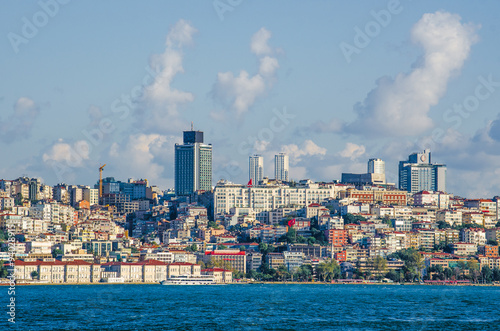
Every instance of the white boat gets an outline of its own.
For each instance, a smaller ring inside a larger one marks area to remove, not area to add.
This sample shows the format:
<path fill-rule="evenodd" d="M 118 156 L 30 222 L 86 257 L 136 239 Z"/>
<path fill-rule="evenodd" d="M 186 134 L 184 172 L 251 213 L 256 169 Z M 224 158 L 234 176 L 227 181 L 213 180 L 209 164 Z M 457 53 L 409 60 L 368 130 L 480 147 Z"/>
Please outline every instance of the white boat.
<path fill-rule="evenodd" d="M 217 285 L 216 281 L 214 276 L 208 275 L 201 275 L 197 276 L 189 275 L 182 275 L 180 276 L 174 276 L 160 282 L 161 285 Z"/>

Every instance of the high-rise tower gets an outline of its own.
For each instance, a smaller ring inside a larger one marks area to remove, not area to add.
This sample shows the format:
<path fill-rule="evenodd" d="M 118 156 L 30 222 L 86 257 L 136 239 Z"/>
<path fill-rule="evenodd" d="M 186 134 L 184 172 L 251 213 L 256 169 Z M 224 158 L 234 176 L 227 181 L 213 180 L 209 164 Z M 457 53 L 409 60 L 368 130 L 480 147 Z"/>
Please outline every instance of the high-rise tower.
<path fill-rule="evenodd" d="M 280 154 L 275 155 L 275 179 L 287 182 L 289 181 L 289 157 L 287 154 L 283 153 L 278 153 Z"/>
<path fill-rule="evenodd" d="M 212 144 L 204 144 L 203 139 L 203 131 L 195 131 L 192 126 L 190 131 L 183 131 L 183 145 L 175 144 L 175 191 L 177 195 L 190 195 L 196 191 L 200 190 L 209 191 L 212 189 Z"/>
<path fill-rule="evenodd" d="M 254 155 L 249 157 L 249 179 L 252 180 L 253 185 L 258 185 L 261 180 L 262 182 L 264 175 L 264 166 L 263 157 L 259 155 Z"/>

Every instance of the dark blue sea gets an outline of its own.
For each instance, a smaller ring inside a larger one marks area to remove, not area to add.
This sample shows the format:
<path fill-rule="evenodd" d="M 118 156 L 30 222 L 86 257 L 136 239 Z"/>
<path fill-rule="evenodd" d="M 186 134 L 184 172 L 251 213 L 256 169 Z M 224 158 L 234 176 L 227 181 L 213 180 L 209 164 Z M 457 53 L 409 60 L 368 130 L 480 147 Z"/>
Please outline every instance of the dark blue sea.
<path fill-rule="evenodd" d="M 500 330 L 500 287 L 491 287 L 365 285 L 238 285 L 216 286 L 102 285 L 26 286 L 16 287 L 15 324 L 8 322 L 8 287 L 0 287 L 0 300 L 2 308 L 1 330 L 11 329 L 20 330 L 331 330 L 335 329 L 348 330 Z"/>

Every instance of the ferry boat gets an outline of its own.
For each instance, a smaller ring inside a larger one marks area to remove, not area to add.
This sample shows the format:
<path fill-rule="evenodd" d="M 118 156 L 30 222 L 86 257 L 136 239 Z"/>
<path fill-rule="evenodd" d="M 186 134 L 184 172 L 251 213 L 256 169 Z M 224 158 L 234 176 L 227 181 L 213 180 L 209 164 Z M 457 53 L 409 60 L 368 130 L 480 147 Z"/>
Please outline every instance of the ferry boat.
<path fill-rule="evenodd" d="M 214 276 L 208 275 L 201 275 L 197 276 L 187 275 L 182 275 L 180 276 L 174 276 L 160 282 L 161 285 L 217 285 L 216 281 Z"/>

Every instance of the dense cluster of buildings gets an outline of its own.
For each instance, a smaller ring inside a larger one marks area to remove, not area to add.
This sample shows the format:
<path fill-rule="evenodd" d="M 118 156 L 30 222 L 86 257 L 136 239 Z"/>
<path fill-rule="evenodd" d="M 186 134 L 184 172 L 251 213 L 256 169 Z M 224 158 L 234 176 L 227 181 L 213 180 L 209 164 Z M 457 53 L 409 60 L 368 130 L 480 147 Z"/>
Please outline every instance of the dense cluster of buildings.
<path fill-rule="evenodd" d="M 265 178 L 262 155 L 249 156 L 249 183 L 245 185 L 220 180 L 212 188 L 212 145 L 204 143 L 203 131 L 184 131 L 183 144 L 175 144 L 175 191 L 162 191 L 145 179 L 122 182 L 108 176 L 93 187 L 61 184 L 49 186 L 36 179 L 24 177 L 13 180 L 0 180 L 0 230 L 2 230 L 0 260 L 9 261 L 4 265 L 15 271 L 17 281 L 61 283 L 126 282 L 158 282 L 177 275 L 212 275 L 220 282 L 231 282 L 233 275 L 239 277 L 269 269 L 285 268 L 291 274 L 305 264 L 313 268 L 323 261 L 334 259 L 340 264 L 344 277 L 352 277 L 356 268 L 373 269 L 372 261 L 377 258 L 385 259 L 388 270 L 401 270 L 405 262 L 390 257 L 399 250 L 412 249 L 422 252 L 427 267 L 439 265 L 451 268 L 461 261 L 476 261 L 481 267 L 500 268 L 498 245 L 500 238 L 500 197 L 485 199 L 467 199 L 446 193 L 446 165 L 431 163 L 431 152 L 413 153 L 399 164 L 399 186 L 386 181 L 384 160 L 369 159 L 366 174 L 344 173 L 340 181 L 316 182 L 309 180 L 290 181 L 288 154 L 281 153 L 275 156 L 275 179 Z M 264 251 L 262 244 L 275 249 Z"/>

